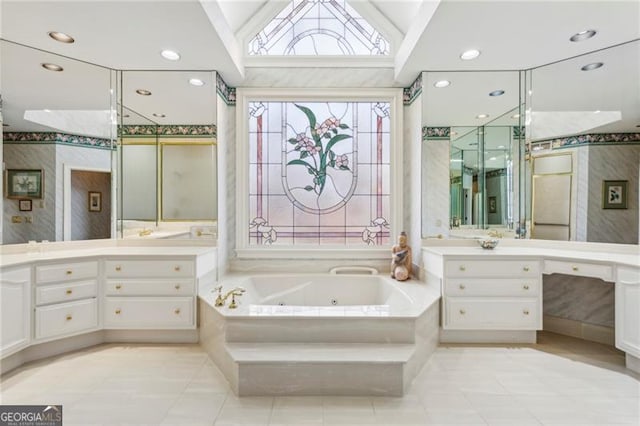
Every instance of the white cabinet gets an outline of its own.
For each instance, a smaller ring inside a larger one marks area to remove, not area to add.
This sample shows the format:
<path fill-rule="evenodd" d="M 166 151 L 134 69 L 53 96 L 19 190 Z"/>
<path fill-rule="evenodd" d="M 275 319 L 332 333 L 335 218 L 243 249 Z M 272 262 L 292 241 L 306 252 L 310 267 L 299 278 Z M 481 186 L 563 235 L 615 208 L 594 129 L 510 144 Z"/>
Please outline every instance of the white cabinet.
<path fill-rule="evenodd" d="M 542 328 L 542 303 L 541 264 L 539 259 L 509 259 L 489 258 L 483 260 L 449 257 L 444 260 L 442 287 L 443 298 L 442 311 L 442 327 L 446 330 L 496 330 L 500 331 L 519 330 L 536 330 Z"/>
<path fill-rule="evenodd" d="M 592 277 L 601 279 L 609 282 L 613 281 L 613 266 L 609 264 L 605 264 L 581 262 L 570 261 L 544 260 L 544 273 L 549 274 L 558 273 L 576 276 Z"/>
<path fill-rule="evenodd" d="M 98 275 L 99 271 L 98 260 L 79 262 L 62 262 L 53 264 L 39 265 L 35 267 L 35 315 L 34 336 L 36 340 L 48 340 L 98 329 L 99 323 L 98 300 Z"/>
<path fill-rule="evenodd" d="M 25 347 L 29 344 L 31 331 L 31 302 L 30 298 L 31 278 L 31 271 L 29 267 L 24 267 L 17 269 L 3 269 L 0 273 L 0 356 L 4 357 Z"/>
<path fill-rule="evenodd" d="M 196 308 L 195 261 L 188 259 L 168 258 L 164 260 L 127 260 L 109 259 L 105 261 L 104 308 L 104 328 L 111 329 L 192 329 L 196 327 L 195 312 Z"/>
<path fill-rule="evenodd" d="M 617 276 L 615 292 L 615 325 L 616 323 L 615 337 L 616 347 L 635 357 L 640 357 L 640 269 L 636 268 L 619 266 L 617 269 Z"/>

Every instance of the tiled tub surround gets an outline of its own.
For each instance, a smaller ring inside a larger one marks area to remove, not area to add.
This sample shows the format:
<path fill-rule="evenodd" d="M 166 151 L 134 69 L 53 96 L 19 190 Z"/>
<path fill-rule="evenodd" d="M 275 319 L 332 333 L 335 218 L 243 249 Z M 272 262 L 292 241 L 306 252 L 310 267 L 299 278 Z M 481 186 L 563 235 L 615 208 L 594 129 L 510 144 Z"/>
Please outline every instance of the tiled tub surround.
<path fill-rule="evenodd" d="M 440 284 L 443 290 L 443 307 L 441 341 L 464 342 L 535 342 L 536 330 L 542 330 L 542 315 L 545 301 L 542 296 L 542 276 L 565 275 L 577 280 L 584 278 L 607 283 L 611 288 L 598 287 L 597 291 L 603 291 L 610 294 L 615 287 L 615 346 L 626 353 L 627 367 L 638 372 L 640 368 L 640 253 L 637 245 L 622 245 L 570 242 L 553 242 L 553 248 L 549 248 L 549 242 L 532 240 L 502 240 L 495 250 L 484 250 L 473 241 L 435 241 L 427 241 L 428 247 L 423 248 L 424 267 L 429 277 Z M 607 299 L 587 308 L 579 301 L 564 297 L 564 301 L 550 300 L 549 310 L 554 311 L 559 309 L 592 318 L 598 317 L 605 322 Z M 595 297 L 586 285 L 583 291 L 585 297 Z M 562 288 L 549 290 L 546 294 L 562 292 Z"/>
<path fill-rule="evenodd" d="M 90 241 L 7 246 L 1 248 L 0 267 L 0 322 L 2 329 L 0 336 L 0 371 L 4 373 L 26 362 L 105 342 L 158 342 L 173 343 L 198 342 L 196 315 L 197 286 L 208 281 L 216 281 L 216 247 L 191 241 L 165 241 L 129 242 L 113 240 Z"/>
<path fill-rule="evenodd" d="M 214 306 L 215 293 L 210 288 L 200 288 L 200 343 L 225 375 L 233 391 L 239 396 L 260 395 L 374 395 L 401 396 L 438 344 L 439 289 L 416 280 L 400 283 L 383 276 L 300 274 L 268 274 L 253 276 L 236 274 L 223 278 L 220 283 L 226 291 L 240 285 L 248 291 L 236 300 L 241 304 L 236 310 Z M 346 305 L 332 305 L 327 299 L 343 300 Z"/>

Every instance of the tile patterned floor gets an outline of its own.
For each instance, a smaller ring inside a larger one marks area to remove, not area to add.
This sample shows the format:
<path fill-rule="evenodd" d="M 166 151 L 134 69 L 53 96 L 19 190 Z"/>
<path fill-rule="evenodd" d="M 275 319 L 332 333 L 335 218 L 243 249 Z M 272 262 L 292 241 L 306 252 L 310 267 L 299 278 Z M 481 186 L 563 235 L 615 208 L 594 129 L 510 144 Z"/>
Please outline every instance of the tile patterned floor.
<path fill-rule="evenodd" d="M 198 345 L 146 345 L 108 344 L 26 365 L 0 378 L 0 404 L 63 404 L 64 425 L 73 425 L 227 425 L 504 425 L 517 426 L 540 425 L 640 425 L 640 376 L 623 369 L 624 359 L 614 348 L 547 333 L 540 333 L 538 345 L 448 345 L 440 347 L 416 379 L 404 398 L 360 397 L 263 397 L 237 398 L 231 393 L 223 376 Z"/>

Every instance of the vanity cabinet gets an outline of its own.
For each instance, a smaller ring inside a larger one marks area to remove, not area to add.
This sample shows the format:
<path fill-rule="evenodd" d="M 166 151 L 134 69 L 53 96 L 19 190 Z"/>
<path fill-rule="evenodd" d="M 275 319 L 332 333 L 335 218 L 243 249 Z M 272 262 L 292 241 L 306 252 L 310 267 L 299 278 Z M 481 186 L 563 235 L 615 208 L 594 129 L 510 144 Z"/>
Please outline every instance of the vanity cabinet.
<path fill-rule="evenodd" d="M 616 322 L 615 337 L 616 347 L 637 358 L 640 358 L 640 269 L 636 268 L 619 266 L 617 269 L 617 277 L 615 285 L 615 324 Z"/>
<path fill-rule="evenodd" d="M 29 345 L 30 341 L 31 327 L 31 300 L 30 296 L 31 280 L 31 271 L 30 266 L 16 269 L 2 269 L 0 272 L 0 356 L 4 357 Z"/>
<path fill-rule="evenodd" d="M 444 276 L 442 282 L 443 306 L 442 327 L 446 330 L 535 330 L 542 328 L 542 315 L 540 261 L 536 259 L 498 260 L 482 260 L 458 258 L 444 260 Z"/>
<path fill-rule="evenodd" d="M 196 291 L 195 262 L 189 259 L 168 258 L 164 260 L 131 260 L 109 259 L 105 261 L 104 308 L 104 328 L 111 329 L 192 329 L 196 327 L 195 315 Z"/>
<path fill-rule="evenodd" d="M 35 267 L 35 315 L 34 338 L 39 341 L 62 337 L 98 329 L 98 280 L 99 270 L 98 261 L 83 261 L 85 262 L 62 263 L 39 265 Z"/>

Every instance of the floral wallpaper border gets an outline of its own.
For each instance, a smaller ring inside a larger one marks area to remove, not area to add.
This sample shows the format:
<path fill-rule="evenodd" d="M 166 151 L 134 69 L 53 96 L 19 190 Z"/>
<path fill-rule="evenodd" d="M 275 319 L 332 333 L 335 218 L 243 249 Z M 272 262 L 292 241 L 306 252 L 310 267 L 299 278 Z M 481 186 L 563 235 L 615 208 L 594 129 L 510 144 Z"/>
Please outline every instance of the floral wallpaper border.
<path fill-rule="evenodd" d="M 111 141 L 106 139 L 82 136 L 68 134 L 55 132 L 3 132 L 3 143 L 10 144 L 52 144 L 74 145 L 93 148 L 104 149 L 115 149 L 115 146 L 112 147 Z"/>
<path fill-rule="evenodd" d="M 186 136 L 193 137 L 217 137 L 217 129 L 216 125 L 132 125 L 126 125 L 119 127 L 122 137 L 135 137 L 154 136 L 156 135 L 166 137 L 182 137 Z"/>
<path fill-rule="evenodd" d="M 411 105 L 418 95 L 419 96 L 422 92 L 422 73 L 420 73 L 416 79 L 411 85 L 411 86 L 403 89 L 403 104 L 406 106 Z"/>
<path fill-rule="evenodd" d="M 450 127 L 430 127 L 424 126 L 422 129 L 422 140 L 425 141 L 428 139 L 449 139 L 450 135 Z"/>
<path fill-rule="evenodd" d="M 216 73 L 216 80 L 217 92 L 223 99 L 227 105 L 232 106 L 236 106 L 236 88 L 230 87 L 226 83 L 222 78 L 219 73 Z"/>
<path fill-rule="evenodd" d="M 533 150 L 550 149 L 561 149 L 581 146 L 596 145 L 634 144 L 640 144 L 640 133 L 603 133 L 601 134 L 589 134 L 579 135 L 562 138 L 544 140 L 532 142 L 531 145 Z"/>

